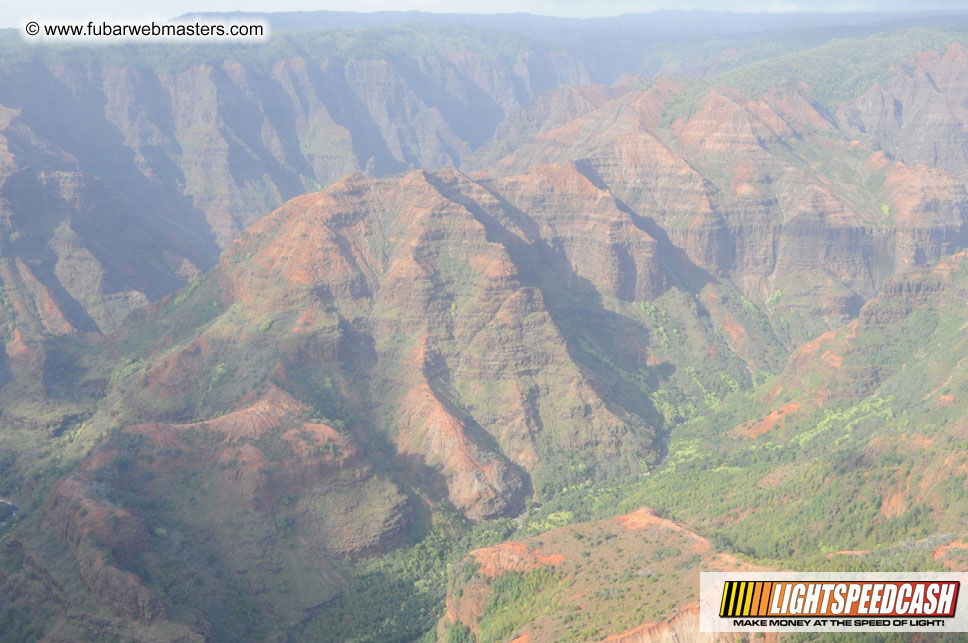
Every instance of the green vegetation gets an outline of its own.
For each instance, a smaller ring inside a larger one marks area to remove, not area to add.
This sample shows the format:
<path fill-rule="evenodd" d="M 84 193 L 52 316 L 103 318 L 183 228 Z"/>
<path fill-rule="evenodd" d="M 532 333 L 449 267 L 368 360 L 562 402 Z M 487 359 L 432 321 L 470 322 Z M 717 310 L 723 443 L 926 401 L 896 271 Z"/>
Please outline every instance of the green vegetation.
<path fill-rule="evenodd" d="M 525 573 L 505 572 L 492 580 L 489 587 L 490 599 L 484 608 L 480 622 L 479 640 L 483 642 L 507 641 L 517 628 L 531 621 L 539 614 L 553 607 L 560 592 L 567 588 L 552 567 L 541 567 Z"/>
<path fill-rule="evenodd" d="M 88 600 L 74 558 L 43 521 L 53 485 L 74 471 L 89 504 L 75 506 L 78 525 L 108 506 L 148 543 L 133 554 L 95 542 L 94 557 L 134 573 L 162 598 L 171 621 L 209 626 L 215 640 L 432 641 L 447 596 L 481 590 L 474 632 L 463 624 L 442 626 L 446 641 L 504 641 L 537 619 L 548 619 L 562 640 L 589 640 L 669 616 L 694 596 L 681 579 L 710 565 L 707 542 L 676 530 L 665 537 L 595 522 L 648 506 L 711 541 L 713 550 L 766 566 L 824 570 L 928 570 L 943 566 L 932 554 L 968 526 L 968 438 L 965 434 L 968 260 L 902 284 L 863 305 L 862 288 L 826 266 L 732 282 L 695 265 L 656 231 L 661 294 L 641 302 L 615 296 L 578 274 L 535 232 L 543 223 L 492 196 L 478 204 L 449 185 L 424 218 L 425 203 L 401 204 L 382 193 L 358 240 L 334 232 L 330 241 L 357 273 L 310 286 L 253 262 L 285 233 L 267 226 L 226 253 L 223 266 L 131 317 L 116 335 L 30 336 L 44 374 L 16 380 L 0 400 L 0 496 L 13 498 L 22 511 L 0 503 L 0 582 L 37 581 L 12 542 L 28 542 L 61 586 L 81 597 L 71 610 L 108 610 Z M 299 55 L 314 60 L 435 56 L 448 47 L 517 59 L 536 46 L 527 39 L 461 27 L 421 26 L 341 32 L 281 34 L 266 47 L 27 48 L 0 38 L 0 61 L 37 60 L 53 66 L 134 64 L 167 71 L 235 57 L 266 72 L 280 59 Z M 787 46 L 765 35 L 712 79 L 691 81 L 665 112 L 665 125 L 689 113 L 712 84 L 730 86 L 756 96 L 778 85 L 804 83 L 803 91 L 828 109 L 886 77 L 892 62 L 968 34 L 961 28 L 912 28 L 804 49 L 812 35 Z M 890 232 L 895 224 L 882 173 L 865 163 L 870 151 L 826 154 L 827 137 L 812 143 L 790 139 L 761 148 L 793 173 L 814 173 L 864 220 L 861 234 Z M 471 502 L 491 491 L 477 478 L 505 466 L 523 481 L 524 514 L 472 525 L 450 506 L 451 465 L 467 467 Z M 514 538 L 532 554 L 553 542 L 568 553 L 557 563 L 487 577 L 467 556 L 470 551 Z M 0 606 L 0 632 L 25 641 L 45 635 L 26 600 Z M 0 287 L 0 333 L 7 339 L 19 309 Z M 237 413 L 273 393 L 298 411 Z M 727 191 L 735 166 L 711 171 L 709 192 Z M 696 232 L 689 214 L 668 224 L 671 232 Z M 713 58 L 728 42 L 717 39 L 698 54 Z M 576 609 L 574 584 L 596 609 Z M 964 565 L 966 553 L 954 551 L 945 561 Z M 823 72 L 835 59 L 845 74 Z M 492 190 L 484 180 L 467 191 Z"/>
<path fill-rule="evenodd" d="M 725 309 L 748 330 L 769 337 L 773 331 L 754 303 L 734 291 L 719 291 L 707 318 L 684 313 L 705 300 L 677 291 L 644 306 L 605 301 L 598 314 L 608 332 L 589 331 L 565 311 L 567 298 L 553 302 L 574 359 L 597 372 L 632 382 L 623 399 L 642 391 L 671 431 L 668 456 L 657 466 L 649 462 L 628 476 L 600 475 L 593 459 L 556 455 L 551 445 L 546 453 L 555 473 L 534 479 L 546 502 L 525 516 L 517 528 L 509 520 L 472 527 L 441 505 L 433 508 L 425 529 L 415 528 L 407 544 L 379 558 L 338 562 L 327 573 L 341 576 L 341 591 L 314 589 L 330 598 L 296 634 L 319 640 L 371 641 L 403 636 L 414 639 L 434 630 L 447 586 L 455 591 L 471 580 L 459 561 L 472 548 L 611 516 L 648 505 L 691 526 L 720 548 L 763 564 L 788 565 L 791 560 L 804 569 L 931 569 L 929 541 L 918 542 L 941 529 L 956 530 L 968 517 L 960 504 L 933 503 L 907 496 L 897 510 L 885 510 L 883 502 L 907 475 L 916 489 L 927 453 L 871 450 L 871 439 L 920 425 L 915 413 L 943 422 L 934 403 L 924 402 L 925 386 L 954 365 L 925 361 L 924 345 L 959 343 L 960 321 L 948 311 L 919 310 L 895 323 L 859 334 L 843 363 L 856 369 L 875 363 L 881 375 L 867 395 L 785 413 L 781 424 L 757 439 L 740 438 L 732 431 L 825 383 L 809 371 L 785 387 L 785 397 L 764 403 L 782 375 L 765 378 L 755 389 L 745 366 L 731 350 L 722 350 L 722 370 L 699 369 L 700 357 L 688 354 L 694 336 L 725 343 L 712 321 Z M 482 640 L 501 640 L 542 613 L 560 614 L 577 640 L 607 633 L 615 625 L 569 614 L 558 589 L 567 585 L 553 569 L 497 576 L 479 625 Z M 242 636 L 268 635 L 262 624 L 276 617 L 246 599 L 256 587 L 227 579 L 222 570 L 233 566 L 213 543 L 188 556 L 203 573 L 190 576 L 146 559 L 138 569 L 147 578 L 176 587 L 204 586 L 219 602 L 211 621 L 220 633 Z M 190 512 L 210 517 L 217 479 L 210 474 L 194 475 L 169 483 L 173 495 L 150 503 L 134 494 L 113 497 L 149 520 L 161 558 L 183 555 L 187 536 L 204 524 L 174 509 L 175 498 L 184 498 Z M 313 418 L 346 429 L 354 415 L 340 392 L 345 385 L 335 376 L 294 368 L 288 374 L 303 384 L 300 393 L 312 410 L 283 424 L 288 427 Z M 651 371 L 625 356 L 611 334 L 636 338 L 636 326 L 650 334 L 656 351 L 678 366 L 670 376 Z M 286 549 L 299 532 L 296 506 L 287 496 L 252 534 L 268 534 Z M 108 439 L 120 453 L 101 473 L 104 484 L 130 474 L 139 458 L 139 443 L 118 432 Z M 649 565 L 670 565 L 669 575 L 698 565 L 683 546 L 658 544 L 646 558 Z M 293 453 L 290 443 L 272 433 L 252 443 L 266 457 L 266 475 Z M 575 532 L 576 556 L 590 561 L 614 544 L 604 536 Z M 206 376 L 207 391 L 218 391 L 236 372 L 219 356 Z M 276 578 L 260 589 L 281 597 L 308 582 L 284 565 L 289 582 Z M 210 449 L 218 438 L 204 427 L 184 433 L 191 449 Z M 679 600 L 656 593 L 647 618 L 664 618 Z M 956 477 L 935 487 L 942 498 L 958 497 L 964 481 Z M 654 575 L 625 579 L 639 591 L 661 581 Z M 459 625 L 446 631 L 450 640 L 462 640 L 469 633 Z M 851 549 L 872 549 L 865 557 L 828 555 Z M 315 445 L 321 454 L 337 455 L 332 441 Z M 455 394 L 455 408 L 468 412 L 461 394 Z M 795 297 L 786 285 L 777 305 Z M 253 318 L 247 327 L 262 334 L 261 322 Z M 921 357 L 918 371 L 900 368 Z M 628 619 L 646 619 L 646 613 L 630 611 Z M 378 460 L 387 473 L 394 469 Z"/>
<path fill-rule="evenodd" d="M 827 404 L 822 408 L 804 406 L 788 414 L 780 427 L 754 440 L 736 438 L 731 430 L 747 420 L 757 420 L 782 400 L 763 407 L 752 397 L 735 397 L 674 430 L 667 460 L 650 476 L 626 478 L 563 492 L 525 522 L 542 528 L 547 516 L 573 515 L 575 521 L 592 520 L 647 504 L 691 525 L 707 524 L 708 534 L 727 549 L 743 552 L 758 560 L 811 560 L 815 553 L 840 550 L 892 548 L 893 544 L 923 537 L 939 529 L 957 529 L 968 516 L 952 498 L 959 498 L 960 472 L 951 479 L 935 480 L 925 471 L 926 462 L 950 457 L 946 446 L 954 439 L 943 434 L 944 427 L 961 412 L 937 404 L 937 396 L 961 389 L 964 376 L 950 365 L 961 352 L 928 352 L 926 346 L 962 346 L 963 313 L 955 312 L 957 297 L 952 297 L 940 315 L 925 307 L 893 323 L 870 328 L 856 338 L 843 366 L 862 371 L 863 364 L 876 364 L 883 379 L 878 391 L 854 401 Z M 913 431 L 942 443 L 917 448 L 873 447 L 883 440 L 899 440 Z M 932 485 L 933 494 L 908 493 L 887 509 L 886 498 L 907 488 L 916 489 L 919 482 Z M 776 380 L 763 384 L 762 390 L 776 388 Z M 795 399 L 798 393 L 787 384 L 787 395 Z M 949 382 L 938 391 L 937 380 Z M 812 387 L 809 373 L 802 380 Z M 867 565 L 877 558 L 864 558 Z"/>
<path fill-rule="evenodd" d="M 15 515 L 16 511 L 13 505 L 5 503 L 0 503 L 0 523 L 4 523 Z"/>
<path fill-rule="evenodd" d="M 713 77 L 690 83 L 686 91 L 665 106 L 662 121 L 667 127 L 675 119 L 688 116 L 696 110 L 701 97 L 710 87 L 727 86 L 744 90 L 750 97 L 758 97 L 773 88 L 796 86 L 827 109 L 833 110 L 839 102 L 858 96 L 879 81 L 886 80 L 894 73 L 891 65 L 927 50 L 943 50 L 953 42 L 963 42 L 968 34 L 968 29 L 960 24 L 934 27 L 915 27 L 873 34 L 863 38 L 843 38 L 773 56 L 747 51 L 748 64 L 738 66 Z"/>
<path fill-rule="evenodd" d="M 418 536 L 406 545 L 378 558 L 345 564 L 340 569 L 349 584 L 343 593 L 294 633 L 294 637 L 323 641 L 372 642 L 392 640 L 414 640 L 433 630 L 442 614 L 443 601 L 448 582 L 448 574 L 456 572 L 463 557 L 469 550 L 497 543 L 507 538 L 514 529 L 509 521 L 504 520 L 473 526 L 446 509 L 438 512 L 433 524 L 422 536 Z M 451 636 L 459 642 L 466 633 L 458 628 Z"/>
<path fill-rule="evenodd" d="M 839 102 L 859 95 L 875 83 L 891 76 L 894 72 L 886 61 L 896 63 L 923 51 L 945 49 L 950 43 L 964 40 L 968 32 L 963 25 L 946 27 L 917 27 L 873 35 L 863 39 L 847 39 L 834 41 L 803 52 L 796 52 L 760 61 L 727 73 L 715 80 L 720 83 L 745 89 L 757 96 L 772 87 L 802 83 L 811 96 L 824 106 L 832 109 Z M 829 73 L 836 68 L 839 73 Z"/>
<path fill-rule="evenodd" d="M 16 319 L 16 312 L 4 288 L 0 285 L 0 322 L 7 334 L 12 333 L 15 327 Z"/>
<path fill-rule="evenodd" d="M 14 605 L 0 606 L 0 631 L 5 639 L 27 642 L 39 641 L 44 635 L 44 624 L 35 620 L 27 609 Z"/>

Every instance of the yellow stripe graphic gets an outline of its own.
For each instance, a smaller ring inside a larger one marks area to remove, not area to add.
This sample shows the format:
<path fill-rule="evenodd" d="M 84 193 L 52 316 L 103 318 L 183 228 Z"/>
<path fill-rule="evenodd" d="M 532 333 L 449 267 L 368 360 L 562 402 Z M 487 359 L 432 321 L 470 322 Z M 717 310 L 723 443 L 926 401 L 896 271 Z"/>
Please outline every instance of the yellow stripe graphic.
<path fill-rule="evenodd" d="M 772 596 L 779 584 L 771 581 L 726 581 L 723 586 L 720 610 L 720 616 L 724 618 L 735 617 L 760 617 L 769 615 Z"/>

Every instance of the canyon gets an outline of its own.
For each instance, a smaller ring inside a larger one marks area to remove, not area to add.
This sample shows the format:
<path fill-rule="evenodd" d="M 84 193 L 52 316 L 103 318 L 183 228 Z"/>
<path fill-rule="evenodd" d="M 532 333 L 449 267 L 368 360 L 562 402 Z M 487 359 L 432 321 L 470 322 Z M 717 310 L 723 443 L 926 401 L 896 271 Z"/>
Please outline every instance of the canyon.
<path fill-rule="evenodd" d="M 27 55 L 0 47 L 0 492 L 20 508 L 0 529 L 0 593 L 11 600 L 0 616 L 12 632 L 55 640 L 401 639 L 476 640 L 670 640 L 693 637 L 698 571 L 774 569 L 794 564 L 813 569 L 963 568 L 965 451 L 963 306 L 968 289 L 968 150 L 964 144 L 968 49 L 955 22 L 945 26 L 890 27 L 863 38 L 829 38 L 777 53 L 756 34 L 712 43 L 701 65 L 682 42 L 671 75 L 646 77 L 641 66 L 605 74 L 600 59 L 512 32 L 421 25 L 285 33 L 260 52 L 136 47 L 121 62 L 112 50 Z M 829 60 L 850 54 L 852 70 L 820 86 L 810 74 L 787 81 L 775 72 Z"/>

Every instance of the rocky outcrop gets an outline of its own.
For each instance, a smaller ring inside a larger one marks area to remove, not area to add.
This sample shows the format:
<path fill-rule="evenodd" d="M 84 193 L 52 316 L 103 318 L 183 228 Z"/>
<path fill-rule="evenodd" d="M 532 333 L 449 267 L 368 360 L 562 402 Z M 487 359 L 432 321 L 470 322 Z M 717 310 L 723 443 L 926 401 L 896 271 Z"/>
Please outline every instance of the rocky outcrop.
<path fill-rule="evenodd" d="M 670 618 L 660 623 L 647 624 L 620 634 L 611 635 L 603 639 L 600 643 L 678 643 L 684 641 L 692 641 L 727 642 L 756 640 L 768 643 L 774 643 L 781 639 L 777 633 L 764 633 L 755 635 L 755 639 L 748 634 L 732 633 L 702 633 L 699 628 L 699 604 L 693 604 L 686 607 Z"/>
<path fill-rule="evenodd" d="M 20 567 L 19 573 L 10 573 L 0 568 L 0 588 L 5 598 L 5 605 L 25 604 L 44 607 L 62 612 L 70 606 L 68 595 L 64 588 L 38 560 L 23 541 L 9 539 L 4 543 L 2 554 L 10 561 L 16 561 Z"/>
<path fill-rule="evenodd" d="M 682 97 L 683 88 L 673 83 L 658 83 L 649 89 L 628 91 L 558 128 L 548 129 L 514 151 L 492 171 L 503 174 L 528 174 L 548 163 L 570 163 L 597 187 L 612 193 L 631 220 L 647 231 L 670 258 L 680 253 L 715 276 L 728 278 L 755 300 L 774 300 L 767 310 L 784 316 L 805 306 L 809 287 L 810 318 L 842 320 L 855 315 L 861 302 L 871 297 L 894 275 L 935 260 L 967 245 L 968 200 L 957 174 L 919 165 L 920 157 L 903 164 L 867 150 L 824 109 L 809 98 L 804 87 L 778 88 L 755 100 L 728 88 L 715 88 L 689 99 L 691 108 L 669 123 L 660 117 L 665 106 Z M 819 161 L 833 157 L 845 159 L 867 153 L 864 163 Z M 858 184 L 871 186 L 864 196 L 857 191 Z M 572 195 L 568 203 L 581 202 Z"/>
<path fill-rule="evenodd" d="M 894 75 L 887 80 L 875 84 L 862 95 L 843 104 L 837 111 L 838 122 L 845 131 L 872 149 L 878 149 L 909 165 L 930 165 L 964 180 L 968 175 L 968 78 L 968 51 L 962 43 L 954 42 L 944 52 L 926 51 L 896 65 Z"/>
<path fill-rule="evenodd" d="M 533 643 L 558 640 L 566 633 L 580 627 L 589 641 L 597 630 L 603 641 L 639 642 L 699 640 L 699 609 L 691 590 L 699 586 L 698 570 L 739 571 L 766 570 L 739 561 L 728 553 L 715 551 L 711 543 L 681 524 L 665 518 L 645 506 L 636 511 L 613 518 L 552 529 L 521 541 L 510 541 L 472 551 L 455 571 L 455 578 L 447 596 L 447 609 L 437 631 L 445 630 L 448 624 L 459 624 L 485 639 L 491 634 L 485 608 L 495 609 L 492 586 L 495 578 L 507 573 L 530 575 L 531 581 L 522 584 L 531 599 L 548 606 L 528 620 L 509 614 L 498 614 L 507 622 L 515 622 L 513 634 Z M 658 594 L 666 597 L 657 619 L 621 632 L 602 632 L 601 623 L 611 623 L 615 630 L 619 613 L 649 605 Z M 674 583 L 662 580 L 664 568 L 674 569 Z M 611 619 L 598 618 L 602 612 L 610 613 Z M 715 638 L 708 640 L 743 640 L 730 637 Z M 601 577 L 609 578 L 608 587 L 604 589 Z M 650 579 L 646 590 L 643 579 Z"/>
<path fill-rule="evenodd" d="M 319 422 L 307 422 L 293 419 L 306 416 L 309 410 L 279 388 L 272 387 L 248 407 L 202 423 L 182 424 L 147 424 L 128 427 L 126 433 L 146 438 L 148 446 L 141 451 L 150 464 L 141 465 L 159 477 L 209 471 L 217 493 L 227 501 L 240 503 L 256 516 L 271 514 L 285 499 L 287 505 L 297 498 L 293 518 L 306 533 L 311 546 L 328 557 L 357 557 L 383 552 L 398 543 L 405 533 L 407 518 L 405 502 L 390 483 L 378 476 L 363 458 L 359 447 L 351 435 Z M 183 435 L 197 432 L 213 442 L 203 449 Z M 372 507 L 358 507 L 354 495 L 372 500 Z M 320 505 L 328 507 L 324 513 L 317 510 Z"/>
<path fill-rule="evenodd" d="M 60 482 L 51 493 L 45 506 L 44 517 L 49 528 L 67 544 L 77 564 L 82 578 L 97 601 L 121 617 L 149 621 L 164 619 L 167 614 L 159 597 L 145 586 L 141 579 L 120 567 L 148 549 L 150 539 L 144 523 L 122 508 L 97 500 L 93 496 L 95 486 L 88 475 L 80 473 L 71 476 Z"/>
<path fill-rule="evenodd" d="M 340 577 L 331 570 L 328 560 L 380 554 L 397 545 L 406 533 L 410 513 L 404 496 L 366 461 L 352 435 L 319 421 L 308 421 L 309 410 L 287 394 L 270 384 L 248 407 L 207 422 L 181 425 L 155 423 L 131 426 L 114 434 L 91 452 L 77 471 L 56 484 L 44 505 L 44 520 L 50 533 L 66 544 L 94 601 L 118 618 L 152 623 L 175 632 L 179 628 L 168 622 L 163 600 L 183 607 L 185 597 L 164 593 L 169 588 L 153 586 L 141 570 L 151 569 L 156 549 L 168 536 L 168 529 L 190 529 L 196 522 L 204 525 L 195 555 L 209 547 L 205 565 L 211 568 L 218 556 L 237 575 L 279 564 L 273 548 L 263 545 L 239 561 L 235 552 L 246 551 L 248 534 L 255 533 L 268 544 L 282 532 L 299 553 L 300 567 L 311 566 L 319 577 L 293 609 L 296 613 L 339 591 Z M 188 480 L 205 480 L 207 508 L 202 514 L 177 491 Z M 223 513 L 217 528 L 207 522 L 212 511 Z M 64 623 L 64 632 L 75 631 L 84 624 Z M 188 561 L 173 560 L 174 569 L 182 569 Z M 132 496 L 138 509 L 125 508 Z M 202 614 L 196 625 L 208 627 Z M 288 609 L 274 603 L 266 609 Z M 145 506 L 155 508 L 145 515 Z"/>
<path fill-rule="evenodd" d="M 932 269 L 913 271 L 896 277 L 886 284 L 879 295 L 868 302 L 860 311 L 860 329 L 872 329 L 888 324 L 900 322 L 918 307 L 925 304 L 940 303 L 946 300 L 951 286 L 950 271 L 953 266 L 964 260 L 964 251 L 938 264 Z"/>
<path fill-rule="evenodd" d="M 13 325 L 32 338 L 81 331 L 114 332 L 128 314 L 199 276 L 247 226 L 288 199 L 360 171 L 379 176 L 409 168 L 459 165 L 491 136 L 506 114 L 528 102 L 532 95 L 560 85 L 584 85 L 590 81 L 586 69 L 565 54 L 544 50 L 493 56 L 451 42 L 444 33 L 436 35 L 444 44 L 432 53 L 382 56 L 377 52 L 341 55 L 339 43 L 297 45 L 271 61 L 217 58 L 205 63 L 162 65 L 143 49 L 124 62 L 82 62 L 68 53 L 43 62 L 3 61 L 0 65 L 0 257 L 0 287 L 21 311 Z"/>
<path fill-rule="evenodd" d="M 409 391 L 399 403 L 403 416 L 397 444 L 399 452 L 405 456 L 415 456 L 427 465 L 439 470 L 445 480 L 448 497 L 451 503 L 471 519 L 478 520 L 504 515 L 517 510 L 524 504 L 525 482 L 520 472 L 501 455 L 489 449 L 478 439 L 474 439 L 465 423 L 458 419 L 425 384 Z"/>
<path fill-rule="evenodd" d="M 667 642 L 707 640 L 711 641 L 734 640 L 733 636 L 719 635 L 702 635 L 699 630 L 699 605 L 692 605 L 687 607 L 662 623 L 645 625 L 623 633 L 609 636 L 602 640 L 602 643 L 663 643 Z"/>
<path fill-rule="evenodd" d="M 628 470 L 640 458 L 654 458 L 654 431 L 647 418 L 619 407 L 603 384 L 575 365 L 539 284 L 547 278 L 578 289 L 588 282 L 610 296 L 630 301 L 647 299 L 662 291 L 667 283 L 659 244 L 628 215 L 608 192 L 597 187 L 567 163 L 485 186 L 455 171 L 414 172 L 400 179 L 375 180 L 352 176 L 322 193 L 297 198 L 253 226 L 225 255 L 217 274 L 225 300 L 249 311 L 286 319 L 292 335 L 270 338 L 267 366 L 281 360 L 287 369 L 335 369 L 362 395 L 356 408 L 363 418 L 392 417 L 385 430 L 417 476 L 432 481 L 466 515 L 477 520 L 518 511 L 529 488 L 529 474 L 543 466 L 541 454 L 586 453 L 603 472 Z M 199 337 L 153 362 L 145 371 L 149 387 L 186 401 L 239 336 L 238 322 L 225 317 Z M 263 333 L 243 322 L 242 337 Z"/>
<path fill-rule="evenodd" d="M 25 332 L 38 325 L 47 333 L 64 333 L 67 329 L 113 331 L 130 310 L 179 286 L 196 266 L 211 266 L 214 247 L 201 229 L 164 203 L 164 195 L 133 167 L 123 169 L 113 166 L 123 155 L 114 150 L 104 153 L 114 139 L 104 124 L 104 116 L 94 117 L 90 96 L 65 96 L 62 81 L 46 70 L 30 67 L 17 70 L 4 66 L 1 72 L 8 92 L 0 103 L 19 103 L 18 108 L 4 109 L 6 118 L 0 118 L 0 146 L 11 151 L 0 169 L 0 238 L 7 267 L 1 276 L 8 298 L 19 300 L 29 310 L 17 322 Z M 31 92 L 52 91 L 50 98 L 66 109 L 62 115 L 49 114 L 48 103 L 42 108 L 31 103 Z M 23 87 L 29 77 L 40 85 Z M 25 286 L 28 281 L 38 282 L 40 289 Z"/>
<path fill-rule="evenodd" d="M 509 112 L 504 120 L 497 126 L 491 139 L 471 156 L 463 166 L 468 169 L 486 169 L 534 137 L 546 131 L 560 127 L 601 106 L 629 87 L 625 86 L 611 88 L 600 85 L 562 86 L 535 95 L 530 102 Z"/>
<path fill-rule="evenodd" d="M 764 416 L 735 427 L 736 434 L 751 437 L 782 428 L 785 420 L 797 412 L 821 407 L 834 408 L 855 403 L 876 392 L 878 388 L 909 368 L 902 356 L 907 346 L 904 342 L 920 345 L 923 340 L 917 333 L 935 331 L 910 325 L 912 314 L 919 313 L 932 317 L 958 318 L 965 291 L 960 275 L 968 258 L 968 251 L 962 250 L 938 261 L 932 266 L 907 271 L 892 278 L 883 285 L 879 294 L 864 303 L 853 321 L 836 329 L 825 332 L 798 347 L 791 355 L 778 383 L 770 393 L 769 402 L 780 392 L 785 399 L 795 399 Z M 925 396 L 931 397 L 949 385 L 945 383 Z M 907 333 L 916 328 L 914 341 Z"/>
<path fill-rule="evenodd" d="M 669 285 L 669 276 L 663 262 L 661 245 L 610 191 L 594 183 L 576 162 L 536 166 L 530 173 L 511 177 L 496 183 L 502 194 L 512 205 L 531 216 L 548 251 L 542 260 L 552 262 L 556 260 L 555 254 L 560 253 L 576 278 L 586 279 L 606 294 L 627 301 L 649 300 L 661 294 Z"/>
<path fill-rule="evenodd" d="M 968 194 L 962 181 L 937 169 L 924 166 L 910 167 L 897 163 L 889 166 L 885 184 L 889 215 L 896 217 L 897 237 L 895 249 L 895 271 L 899 273 L 920 266 L 932 263 L 952 254 L 968 245 Z"/>
<path fill-rule="evenodd" d="M 646 303 L 670 291 L 695 292 L 723 277 L 782 321 L 791 318 L 811 331 L 852 316 L 892 277 L 963 246 L 968 198 L 959 182 L 942 171 L 890 161 L 839 138 L 830 117 L 795 87 L 754 100 L 724 89 L 704 94 L 688 117 L 663 125 L 662 108 L 683 90 L 674 83 L 658 83 L 645 90 L 627 91 L 561 127 L 543 132 L 492 171 L 471 177 L 454 170 L 420 171 L 381 180 L 351 175 L 323 192 L 297 197 L 255 224 L 226 253 L 206 287 L 227 313 L 181 346 L 177 340 L 143 368 L 144 387 L 129 388 L 128 402 L 141 418 L 182 419 L 156 406 L 158 399 L 187 416 L 209 415 L 258 385 L 275 368 L 339 375 L 342 402 L 389 439 L 413 476 L 474 520 L 514 513 L 545 466 L 578 455 L 600 476 L 632 471 L 657 456 L 655 414 L 617 394 L 613 379 L 575 356 L 601 352 L 600 340 L 584 336 L 566 301 Z M 702 295 L 703 308 L 730 348 L 755 366 L 754 325 L 725 309 L 725 299 L 710 290 Z M 259 351 L 261 368 L 232 368 L 231 352 L 240 342 Z M 832 148 L 859 158 L 848 170 L 812 164 Z M 875 182 L 882 204 L 860 201 L 852 182 Z M 639 369 L 656 363 L 643 346 Z M 840 372 L 842 377 L 869 378 L 873 374 Z"/>

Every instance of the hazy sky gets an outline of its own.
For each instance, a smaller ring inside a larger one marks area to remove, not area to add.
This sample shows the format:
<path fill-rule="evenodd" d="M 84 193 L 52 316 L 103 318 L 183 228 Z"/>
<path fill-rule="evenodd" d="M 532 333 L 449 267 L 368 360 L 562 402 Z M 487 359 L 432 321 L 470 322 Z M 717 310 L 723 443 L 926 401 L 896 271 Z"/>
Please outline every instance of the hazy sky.
<path fill-rule="evenodd" d="M 164 0 L 106 0 L 65 1 L 0 0 L 0 27 L 22 27 L 28 17 L 42 21 L 75 22 L 97 17 L 120 21 L 170 17 L 194 11 L 226 11 L 235 10 L 258 11 L 312 10 L 317 9 L 367 11 L 388 10 L 417 10 L 462 13 L 526 12 L 547 15 L 582 17 L 617 15 L 624 13 L 647 12 L 665 8 L 779 12 L 788 11 L 870 11 L 936 9 L 968 9 L 968 0 L 815 0 L 735 0 L 728 2 L 717 0 L 538 0 L 471 0 L 458 2 L 451 0 Z"/>

